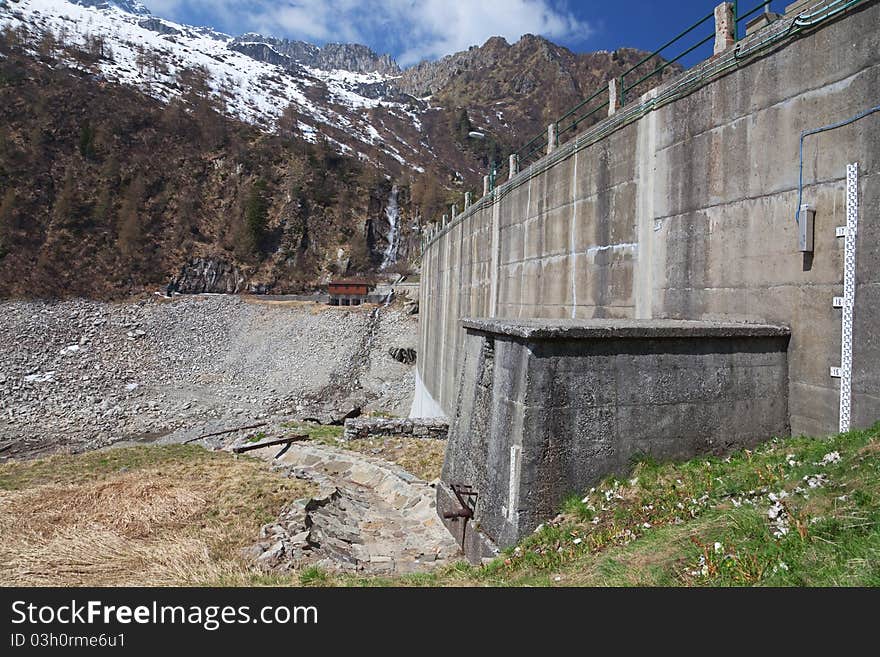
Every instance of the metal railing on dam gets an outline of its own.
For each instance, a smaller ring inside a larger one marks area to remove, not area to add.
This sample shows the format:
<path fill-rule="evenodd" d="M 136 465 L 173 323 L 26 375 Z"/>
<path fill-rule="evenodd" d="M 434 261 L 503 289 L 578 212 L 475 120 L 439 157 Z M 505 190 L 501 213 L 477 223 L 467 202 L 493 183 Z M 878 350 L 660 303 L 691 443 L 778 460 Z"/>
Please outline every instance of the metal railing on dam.
<path fill-rule="evenodd" d="M 577 150 L 588 146 L 618 129 L 710 82 L 731 69 L 742 65 L 779 44 L 821 24 L 869 0 L 801 0 L 796 13 L 768 22 L 764 29 L 749 35 L 740 35 L 742 22 L 766 9 L 771 4 L 763 0 L 750 10 L 740 12 L 738 2 L 730 3 L 732 14 L 732 47 L 689 69 L 663 87 L 661 94 L 657 90 L 644 94 L 636 104 L 626 107 L 627 94 L 652 78 L 662 73 L 679 60 L 716 37 L 718 26 L 707 36 L 667 59 L 659 60 L 662 52 L 714 17 L 715 13 L 708 14 L 628 69 L 619 77 L 605 84 L 553 122 L 552 129 L 538 134 L 504 161 L 493 167 L 487 175 L 487 193 L 473 204 L 467 204 L 459 215 L 451 217 L 448 223 L 435 222 L 429 226 L 429 234 L 422 238 L 422 251 L 436 237 L 465 216 L 493 202 L 506 191 Z M 617 99 L 617 107 L 609 116 L 581 133 L 577 133 L 577 128 L 611 105 L 610 96 Z M 626 83 L 627 76 L 638 73 L 643 65 L 656 61 L 655 67 L 634 82 Z M 553 149 L 548 153 L 548 136 L 552 133 L 556 139 Z M 519 169 L 510 174 L 510 161 L 516 162 Z M 499 184 L 498 180 L 507 171 L 510 180 Z M 572 141 L 566 144 L 561 138 L 572 132 Z"/>
<path fill-rule="evenodd" d="M 880 103 L 880 4 L 875 0 L 807 2 L 726 45 L 716 55 L 622 106 L 490 191 L 447 224 L 435 228 L 424 242 L 421 285 L 419 374 L 427 392 L 449 416 L 454 413 L 463 331 L 459 322 L 466 317 L 529 319 L 650 318 L 760 322 L 791 327 L 788 368 L 792 431 L 819 434 L 837 429 L 840 386 L 830 369 L 841 364 L 841 309 L 833 302 L 843 293 L 844 241 L 835 229 L 846 225 L 846 165 L 858 162 L 859 208 L 878 208 L 879 112 L 811 137 L 804 145 L 802 203 L 811 206 L 812 251 L 800 250 L 801 226 L 797 221 L 800 134 L 822 126 L 834 125 Z M 880 340 L 876 335 L 880 290 L 877 212 L 864 210 L 857 241 L 852 386 L 854 427 L 880 417 L 880 375 L 869 364 L 880 360 Z"/>

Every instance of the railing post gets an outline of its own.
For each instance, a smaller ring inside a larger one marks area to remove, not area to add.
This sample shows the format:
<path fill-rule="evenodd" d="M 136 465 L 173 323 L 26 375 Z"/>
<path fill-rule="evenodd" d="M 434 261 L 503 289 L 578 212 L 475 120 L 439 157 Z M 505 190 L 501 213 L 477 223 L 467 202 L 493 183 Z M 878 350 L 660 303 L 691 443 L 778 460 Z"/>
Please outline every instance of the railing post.
<path fill-rule="evenodd" d="M 472 202 L 472 194 L 470 191 L 466 192 L 465 191 L 464 200 L 464 209 L 466 210 L 471 206 Z"/>
<path fill-rule="evenodd" d="M 548 141 L 547 148 L 547 155 L 551 154 L 556 148 L 558 144 L 557 141 L 557 124 L 554 122 L 548 125 L 547 136 Z"/>
<path fill-rule="evenodd" d="M 519 173 L 519 158 L 518 154 L 514 153 L 509 156 L 509 180 Z"/>
<path fill-rule="evenodd" d="M 442 227 L 444 227 L 448 224 L 449 218 L 447 214 L 444 214 L 442 217 Z"/>
<path fill-rule="evenodd" d="M 715 35 L 714 54 L 716 55 L 722 52 L 731 46 L 736 42 L 736 18 L 733 4 L 729 2 L 725 2 L 715 7 L 714 13 L 715 27 Z"/>
<path fill-rule="evenodd" d="M 451 215 L 453 221 L 458 214 L 457 205 L 452 203 L 451 208 Z"/>
<path fill-rule="evenodd" d="M 622 78 L 613 78 L 608 81 L 609 104 L 608 102 L 608 116 L 611 116 L 617 112 L 618 108 L 618 101 L 620 97 L 619 85 L 622 85 Z"/>
<path fill-rule="evenodd" d="M 483 196 L 487 196 L 489 194 L 490 190 L 490 179 L 489 175 L 485 175 L 483 178 Z"/>
<path fill-rule="evenodd" d="M 733 0 L 733 11 L 734 25 L 733 29 L 734 35 L 734 41 L 739 41 L 739 4 L 738 0 Z"/>

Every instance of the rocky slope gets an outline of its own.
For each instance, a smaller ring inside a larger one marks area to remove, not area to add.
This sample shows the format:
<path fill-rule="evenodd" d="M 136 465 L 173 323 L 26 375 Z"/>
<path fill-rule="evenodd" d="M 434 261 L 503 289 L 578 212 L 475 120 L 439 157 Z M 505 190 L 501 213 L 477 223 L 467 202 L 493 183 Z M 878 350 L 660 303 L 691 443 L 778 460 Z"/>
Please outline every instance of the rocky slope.
<path fill-rule="evenodd" d="M 413 366 L 397 362 L 387 352 L 394 347 L 413 348 L 417 343 L 417 321 L 398 307 L 343 310 L 309 304 L 257 302 L 229 296 L 182 297 L 172 302 L 149 300 L 124 304 L 76 301 L 58 303 L 8 302 L 0 304 L 0 334 L 5 337 L 0 359 L 0 438 L 5 456 L 26 456 L 52 449 L 79 451 L 125 440 L 153 440 L 173 433 L 189 437 L 258 422 L 327 416 L 354 406 L 407 415 L 414 385 Z"/>
<path fill-rule="evenodd" d="M 194 81 L 188 100 L 164 105 L 122 85 L 107 85 L 82 72 L 46 66 L 0 43 L 0 111 L 0 296 L 59 296 L 116 297 L 164 286 L 187 266 L 230 276 L 238 283 L 200 291 L 245 291 L 261 285 L 279 293 L 305 291 L 333 276 L 369 273 L 382 264 L 390 235 L 399 245 L 397 255 L 404 261 L 413 256 L 415 216 L 408 189 L 401 190 L 395 200 L 397 232 L 392 236 L 388 211 L 394 188 L 379 168 L 339 154 L 324 141 L 313 145 L 296 136 L 270 136 L 221 114 Z"/>
<path fill-rule="evenodd" d="M 139 2 L 108 0 L 6 0 L 0 7 L 0 23 L 40 43 L 35 51 L 78 45 L 103 55 L 84 67 L 110 81 L 131 85 L 164 102 L 181 94 L 177 79 L 182 71 L 196 66 L 207 70 L 210 89 L 229 114 L 267 130 L 295 130 L 313 142 L 321 133 L 344 152 L 376 161 L 394 176 L 425 172 L 450 182 L 477 187 L 491 159 L 506 155 L 545 127 L 546 123 L 642 58 L 643 52 L 624 48 L 616 51 L 576 54 L 541 37 L 528 34 L 512 45 L 498 36 L 468 50 L 402 70 L 389 55 L 379 55 L 363 45 L 333 43 L 322 46 L 250 33 L 235 38 L 206 28 L 178 24 L 153 15 Z M 490 134 L 492 145 L 462 139 L 455 129 L 463 110 L 474 127 Z"/>
<path fill-rule="evenodd" d="M 480 192 L 482 174 L 546 127 L 547 123 L 642 57 L 638 50 L 577 54 L 529 34 L 513 45 L 494 37 L 481 46 L 402 71 L 391 58 L 355 44 L 314 45 L 251 34 L 235 38 L 204 28 L 182 25 L 157 17 L 133 0 L 0 0 L 0 296 L 120 296 L 185 280 L 184 290 L 220 292 L 267 291 L 278 293 L 308 291 L 334 277 L 405 271 L 417 263 L 421 226 L 442 214 L 468 190 Z M 469 136 L 477 129 L 486 139 Z"/>
<path fill-rule="evenodd" d="M 500 37 L 492 37 L 481 46 L 447 56 L 436 62 L 424 62 L 406 70 L 396 82 L 399 88 L 408 93 L 432 96 L 432 102 L 446 106 L 466 109 L 472 122 L 479 128 L 495 135 L 510 135 L 520 145 L 544 129 L 546 125 L 595 92 L 610 78 L 618 76 L 642 60 L 647 53 L 632 48 L 586 53 L 574 53 L 539 36 L 528 34 L 512 45 Z M 651 85 L 680 72 L 680 67 L 672 66 Z M 659 59 L 646 61 L 638 70 L 651 70 L 658 65 Z M 594 121 L 604 115 L 600 112 Z"/>
<path fill-rule="evenodd" d="M 245 46 L 260 45 L 265 46 L 259 53 L 255 52 L 253 57 L 292 69 L 294 64 L 330 71 L 339 70 L 357 73 L 378 73 L 384 76 L 395 76 L 400 74 L 400 68 L 390 55 L 379 55 L 369 48 L 359 44 L 330 43 L 322 47 L 298 40 L 279 39 L 254 33 L 249 33 L 236 38 L 229 44 L 229 48 L 244 51 Z"/>

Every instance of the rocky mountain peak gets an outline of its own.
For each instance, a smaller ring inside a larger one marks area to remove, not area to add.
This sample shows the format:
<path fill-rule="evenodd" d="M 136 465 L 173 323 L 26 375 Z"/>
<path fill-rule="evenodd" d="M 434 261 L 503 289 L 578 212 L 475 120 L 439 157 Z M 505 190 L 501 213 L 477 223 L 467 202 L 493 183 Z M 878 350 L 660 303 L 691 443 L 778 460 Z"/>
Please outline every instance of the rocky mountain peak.
<path fill-rule="evenodd" d="M 556 61 L 567 55 L 571 60 L 580 57 L 540 36 L 532 34 L 525 34 L 515 43 L 511 45 L 506 39 L 500 36 L 492 36 L 481 46 L 473 46 L 467 50 L 446 56 L 436 61 L 425 61 L 404 71 L 398 85 L 410 94 L 421 95 L 436 92 L 446 87 L 455 79 L 466 74 L 481 75 L 502 74 L 506 71 L 512 75 L 524 73 L 522 63 L 537 54 L 545 61 Z"/>
<path fill-rule="evenodd" d="M 324 70 L 344 70 L 357 73 L 378 73 L 384 75 L 398 75 L 401 69 L 389 54 L 379 55 L 368 47 L 360 44 L 329 43 L 321 48 L 307 42 L 269 37 L 254 33 L 247 33 L 234 40 L 230 47 L 240 50 L 247 48 L 248 54 L 256 58 L 264 58 L 271 63 L 282 63 L 278 59 L 279 55 L 301 65 Z M 262 45 L 270 48 L 253 48 Z"/>
<path fill-rule="evenodd" d="M 348 44 L 330 43 L 320 49 L 320 61 L 324 64 L 323 68 L 340 69 L 364 73 L 375 72 L 385 75 L 400 74 L 400 68 L 389 54 L 379 55 L 366 46 L 358 44 Z"/>
<path fill-rule="evenodd" d="M 498 36 L 492 36 L 485 42 L 481 48 L 485 50 L 506 50 L 510 48 L 510 45 L 504 37 Z"/>
<path fill-rule="evenodd" d="M 150 16 L 151 12 L 146 6 L 137 0 L 72 0 L 74 4 L 86 7 L 90 7 L 100 9 L 116 8 L 124 12 L 136 15 Z"/>

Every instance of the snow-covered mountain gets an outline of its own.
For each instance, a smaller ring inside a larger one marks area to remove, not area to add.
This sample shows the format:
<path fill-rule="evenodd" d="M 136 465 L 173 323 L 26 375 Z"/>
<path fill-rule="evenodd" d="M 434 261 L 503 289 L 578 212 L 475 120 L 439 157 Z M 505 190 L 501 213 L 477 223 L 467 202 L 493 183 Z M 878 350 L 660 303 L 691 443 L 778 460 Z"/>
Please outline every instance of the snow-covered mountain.
<path fill-rule="evenodd" d="M 228 114 L 272 132 L 286 108 L 292 108 L 299 130 L 306 139 L 314 142 L 320 132 L 344 153 L 356 154 L 363 159 L 395 161 L 403 168 L 424 171 L 422 164 L 433 155 L 416 140 L 400 137 L 407 132 L 419 134 L 427 104 L 396 91 L 391 83 L 400 71 L 388 56 L 380 57 L 364 46 L 331 45 L 322 49 L 306 44 L 251 35 L 236 38 L 207 28 L 184 25 L 151 15 L 147 7 L 135 0 L 0 0 L 0 26 L 26 31 L 34 43 L 47 33 L 62 46 L 92 47 L 99 42 L 102 54 L 92 66 L 105 81 L 135 86 L 150 96 L 166 102 L 183 92 L 177 78 L 182 70 L 203 66 L 209 73 L 211 89 Z M 335 63 L 359 69 L 328 68 Z M 85 66 L 73 60 L 65 63 L 75 67 Z M 381 118 L 370 111 L 381 109 Z"/>
<path fill-rule="evenodd" d="M 253 33 L 249 33 L 237 38 L 230 47 L 257 43 L 268 47 L 267 53 L 269 58 L 278 59 L 274 63 L 284 64 L 290 61 L 303 65 L 324 70 L 343 70 L 361 73 L 370 73 L 377 72 L 388 76 L 395 77 L 401 75 L 401 69 L 390 55 L 379 55 L 365 45 L 330 43 L 322 47 L 301 41 L 275 38 Z"/>
<path fill-rule="evenodd" d="M 138 0 L 0 0 L 0 26 L 22 32 L 34 55 L 53 65 L 59 58 L 63 65 L 89 72 L 103 80 L 132 86 L 165 103 L 187 92 L 179 74 L 195 68 L 207 70 L 212 93 L 227 114 L 271 133 L 281 127 L 314 142 L 323 137 L 337 150 L 378 166 L 397 181 L 427 172 L 439 186 L 478 189 L 492 162 L 505 162 L 508 154 L 546 129 L 547 121 L 594 93 L 606 81 L 641 61 L 646 68 L 657 64 L 640 51 L 626 47 L 612 52 L 574 53 L 539 36 L 525 35 L 514 44 L 493 36 L 485 44 L 401 71 L 393 59 L 356 44 L 317 45 L 249 33 L 235 37 L 207 28 L 179 24 L 154 15 Z M 646 82 L 640 92 L 678 72 L 678 66 L 670 66 L 665 73 Z M 487 136 L 478 142 L 469 136 L 475 130 Z M 85 60 L 76 51 L 92 53 Z"/>
<path fill-rule="evenodd" d="M 150 13 L 146 6 L 136 0 L 72 0 L 74 4 L 80 5 L 86 7 L 92 7 L 100 9 L 105 9 L 114 7 L 130 14 L 149 15 Z"/>
<path fill-rule="evenodd" d="M 479 46 L 401 71 L 393 59 L 355 44 L 316 45 L 253 34 L 233 36 L 156 17 L 137 0 L 0 0 L 0 295 L 125 295 L 146 285 L 164 285 L 181 271 L 226 272 L 238 281 L 243 274 L 254 289 L 298 292 L 337 276 L 395 271 L 413 264 L 423 223 L 439 219 L 467 190 L 479 192 L 486 170 L 547 127 L 547 123 L 644 58 L 645 53 L 625 48 L 612 52 L 574 53 L 539 36 L 525 35 L 514 44 L 495 36 Z"/>

